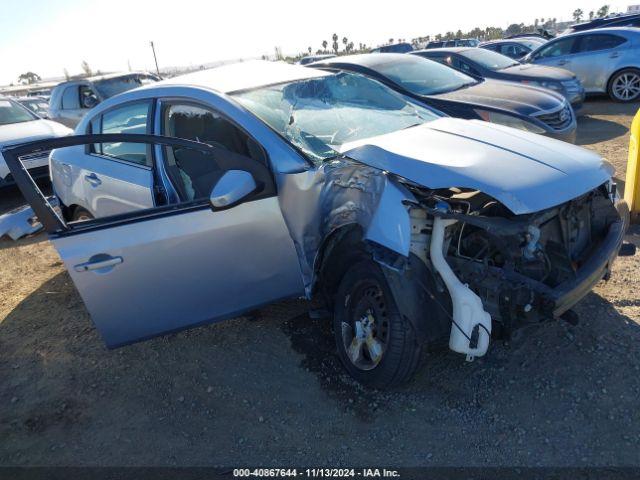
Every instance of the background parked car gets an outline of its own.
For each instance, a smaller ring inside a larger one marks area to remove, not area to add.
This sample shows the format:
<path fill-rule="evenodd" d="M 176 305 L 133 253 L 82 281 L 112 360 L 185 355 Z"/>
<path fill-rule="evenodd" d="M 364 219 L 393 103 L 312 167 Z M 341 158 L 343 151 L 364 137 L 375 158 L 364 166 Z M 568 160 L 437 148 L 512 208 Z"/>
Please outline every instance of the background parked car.
<path fill-rule="evenodd" d="M 73 134 L 72 130 L 56 122 L 40 118 L 31 111 L 14 100 L 4 97 L 0 97 L 0 148 L 29 141 L 59 137 Z M 21 159 L 24 165 L 29 171 L 30 175 L 35 178 L 49 175 L 48 161 L 49 157 L 49 151 L 42 151 Z M 0 187 L 15 183 L 1 154 L 0 155 Z"/>
<path fill-rule="evenodd" d="M 48 119 L 50 116 L 49 103 L 47 99 L 43 97 L 33 96 L 28 96 L 26 97 L 20 97 L 16 99 L 20 104 L 24 106 L 37 115 L 42 118 Z"/>
<path fill-rule="evenodd" d="M 477 47 L 480 43 L 480 41 L 476 39 L 453 39 L 451 40 L 435 41 L 431 41 L 426 44 L 425 48 L 428 49 L 448 47 Z"/>
<path fill-rule="evenodd" d="M 640 100 L 640 28 L 605 28 L 564 35 L 553 40 L 535 50 L 525 57 L 522 61 L 535 64 L 558 67 L 571 71 L 578 77 L 587 93 L 607 93 L 614 101 L 627 102 Z"/>
<path fill-rule="evenodd" d="M 50 118 L 67 126 L 74 128 L 88 111 L 102 101 L 115 95 L 159 80 L 158 76 L 147 73 L 119 73 L 92 77 L 60 83 L 53 89 L 50 101 Z"/>
<path fill-rule="evenodd" d="M 537 48 L 547 42 L 545 40 L 534 37 L 525 37 L 521 38 L 511 39 L 494 40 L 487 42 L 481 43 L 479 47 L 491 50 L 516 60 L 520 60 L 529 53 Z"/>
<path fill-rule="evenodd" d="M 632 14 L 628 15 L 619 15 L 596 19 L 586 22 L 573 25 L 563 31 L 561 35 L 580 32 L 595 29 L 611 27 L 640 27 L 640 14 Z"/>
<path fill-rule="evenodd" d="M 523 65 L 519 62 L 510 58 L 490 50 L 479 48 L 449 48 L 441 49 L 416 51 L 412 53 L 447 65 L 469 75 L 482 78 L 517 82 L 549 89 L 563 95 L 572 105 L 575 111 L 582 106 L 585 96 L 585 92 L 576 75 L 566 70 L 532 65 Z"/>
<path fill-rule="evenodd" d="M 386 45 L 375 48 L 371 50 L 371 53 L 406 53 L 414 50 L 412 45 L 408 43 L 405 42 L 391 45 Z"/>
<path fill-rule="evenodd" d="M 362 55 L 342 56 L 313 64 L 314 68 L 349 71 L 369 76 L 426 105 L 454 117 L 468 119 L 479 119 L 549 136 L 571 142 L 575 141 L 576 127 L 575 116 L 570 105 L 562 96 L 547 90 L 506 82 L 473 78 L 446 66 L 415 55 L 388 54 L 372 55 Z"/>
<path fill-rule="evenodd" d="M 312 55 L 306 56 L 302 58 L 297 62 L 296 63 L 300 65 L 305 65 L 321 60 L 334 57 L 337 55 L 329 54 L 321 54 L 317 55 Z"/>
<path fill-rule="evenodd" d="M 506 39 L 512 39 L 519 38 L 532 37 L 539 38 L 543 40 L 548 40 L 553 38 L 556 36 L 545 30 L 539 28 L 537 32 L 527 32 L 509 35 L 504 37 Z"/>

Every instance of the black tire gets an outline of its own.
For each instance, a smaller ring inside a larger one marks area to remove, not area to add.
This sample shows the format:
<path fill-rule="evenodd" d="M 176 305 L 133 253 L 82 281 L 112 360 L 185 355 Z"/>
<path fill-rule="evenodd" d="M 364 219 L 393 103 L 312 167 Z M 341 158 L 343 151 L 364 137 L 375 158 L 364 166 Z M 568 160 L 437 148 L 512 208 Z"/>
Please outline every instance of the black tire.
<path fill-rule="evenodd" d="M 381 389 L 395 387 L 409 380 L 414 374 L 419 362 L 421 350 L 410 322 L 399 313 L 394 299 L 380 266 L 371 260 L 363 260 L 349 268 L 340 283 L 335 300 L 333 327 L 339 357 L 350 375 L 365 386 Z M 376 356 L 369 353 L 369 343 L 358 343 L 355 337 L 356 322 L 365 323 L 375 326 L 369 330 L 372 339 L 384 347 L 381 355 Z M 354 362 L 349 354 L 350 346 L 352 352 L 358 351 L 357 345 L 363 345 L 358 361 Z"/>
<path fill-rule="evenodd" d="M 636 101 L 640 99 L 640 70 L 635 68 L 626 68 L 614 74 L 609 81 L 607 91 L 611 99 L 617 102 L 626 103 Z M 628 85 L 627 89 L 624 85 Z"/>
<path fill-rule="evenodd" d="M 78 221 L 87 221 L 93 219 L 94 219 L 93 215 L 89 212 L 81 207 L 76 207 L 73 212 L 72 216 L 71 221 L 75 222 Z"/>

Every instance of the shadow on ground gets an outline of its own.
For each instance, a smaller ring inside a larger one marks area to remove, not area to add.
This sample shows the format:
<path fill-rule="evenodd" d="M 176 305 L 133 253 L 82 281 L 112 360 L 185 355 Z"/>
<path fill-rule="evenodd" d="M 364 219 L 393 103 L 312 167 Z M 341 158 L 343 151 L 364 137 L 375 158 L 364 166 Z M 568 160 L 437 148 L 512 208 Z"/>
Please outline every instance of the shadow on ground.
<path fill-rule="evenodd" d="M 576 142 L 577 145 L 589 145 L 610 140 L 627 134 L 629 130 L 625 127 L 616 122 L 588 116 L 583 116 L 578 119 L 578 126 Z"/>

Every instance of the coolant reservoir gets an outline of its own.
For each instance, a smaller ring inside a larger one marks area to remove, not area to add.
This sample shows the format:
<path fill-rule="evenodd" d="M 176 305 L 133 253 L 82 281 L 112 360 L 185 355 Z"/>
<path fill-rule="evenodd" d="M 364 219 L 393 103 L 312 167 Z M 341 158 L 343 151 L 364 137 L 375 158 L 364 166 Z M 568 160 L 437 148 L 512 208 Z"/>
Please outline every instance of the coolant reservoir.
<path fill-rule="evenodd" d="M 449 347 L 454 351 L 465 354 L 469 356 L 481 356 L 485 354 L 488 348 L 490 337 L 489 333 L 491 330 L 491 317 L 483 308 L 481 299 L 467 287 L 461 284 L 464 289 L 454 288 L 455 294 L 451 295 L 453 302 L 453 318 L 455 323 L 452 326 L 449 343 Z M 477 342 L 474 348 L 471 346 L 474 335 L 474 329 L 477 329 Z"/>

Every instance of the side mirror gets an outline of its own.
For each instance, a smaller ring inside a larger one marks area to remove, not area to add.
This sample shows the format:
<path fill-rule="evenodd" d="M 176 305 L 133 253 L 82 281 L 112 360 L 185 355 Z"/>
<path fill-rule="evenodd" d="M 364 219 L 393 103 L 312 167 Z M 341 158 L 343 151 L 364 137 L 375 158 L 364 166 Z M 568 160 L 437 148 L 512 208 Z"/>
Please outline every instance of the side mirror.
<path fill-rule="evenodd" d="M 246 197 L 257 189 L 256 183 L 252 175 L 248 172 L 241 170 L 229 170 L 222 176 L 214 186 L 210 195 L 210 203 L 213 208 L 223 208 L 234 204 Z"/>

